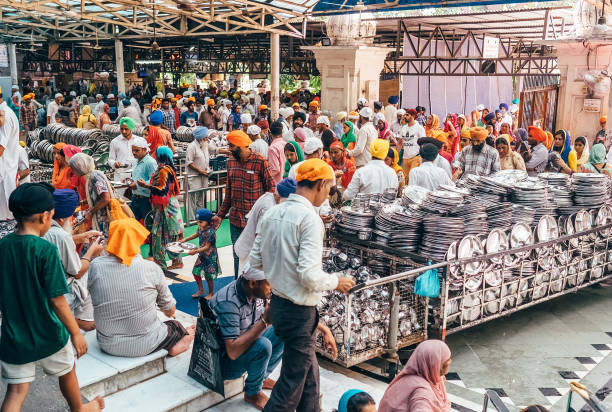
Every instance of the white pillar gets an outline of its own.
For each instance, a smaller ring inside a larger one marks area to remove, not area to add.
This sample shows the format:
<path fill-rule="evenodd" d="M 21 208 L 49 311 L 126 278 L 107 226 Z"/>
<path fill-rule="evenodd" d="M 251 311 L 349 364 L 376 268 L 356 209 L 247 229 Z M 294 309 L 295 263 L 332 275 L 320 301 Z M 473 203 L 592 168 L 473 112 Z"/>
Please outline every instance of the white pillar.
<path fill-rule="evenodd" d="M 124 66 L 123 45 L 121 40 L 115 38 L 115 53 L 116 73 L 118 88 L 118 93 L 125 93 L 125 83 Z"/>
<path fill-rule="evenodd" d="M 8 47 L 9 55 L 10 73 L 11 81 L 12 85 L 18 85 L 18 74 L 17 70 L 16 51 L 16 47 L 15 43 L 9 43 Z"/>
<path fill-rule="evenodd" d="M 271 116 L 272 120 L 276 120 L 278 117 L 280 102 L 280 93 L 279 89 L 280 81 L 280 48 L 279 33 L 271 33 L 270 38 L 270 43 L 271 63 L 270 67 L 271 73 Z"/>

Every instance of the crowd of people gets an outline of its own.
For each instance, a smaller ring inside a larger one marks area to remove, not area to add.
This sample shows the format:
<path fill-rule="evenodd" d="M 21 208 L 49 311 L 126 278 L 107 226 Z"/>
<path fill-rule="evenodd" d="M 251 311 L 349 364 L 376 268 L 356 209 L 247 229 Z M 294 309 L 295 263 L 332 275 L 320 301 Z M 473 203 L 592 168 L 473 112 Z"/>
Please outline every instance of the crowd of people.
<path fill-rule="evenodd" d="M 536 126 L 518 128 L 516 101 L 491 112 L 480 105 L 468 115 L 448 113 L 443 122 L 423 107 L 400 109 L 398 96 L 392 96 L 386 105 L 359 98 L 353 112 L 321 113 L 318 98 L 302 86 L 300 92 L 284 101 L 277 120 L 271 121 L 265 93 L 251 94 L 212 89 L 156 97 L 145 106 L 138 88 L 127 95 L 87 96 L 57 93 L 46 107 L 31 93 L 10 96 L 15 108 L 0 100 L 0 220 L 16 219 L 17 231 L 0 240 L 0 308 L 3 318 L 0 340 L 2 376 L 9 384 L 3 407 L 19 411 L 34 377 L 34 363 L 39 361 L 47 373 L 56 376 L 72 410 L 100 410 L 105 404 L 100 398 L 82 406 L 74 369 L 73 344 L 78 358 L 88 349 L 80 330 L 95 330 L 101 349 L 114 356 L 142 356 L 164 348 L 172 357 L 189 349 L 195 331 L 175 320 L 159 321 L 158 310 L 171 319 L 177 305 L 165 281 L 165 271 L 183 267 L 182 257 L 165 248 L 170 242 L 198 240 L 198 246 L 189 253 L 197 256 L 192 272 L 197 285 L 193 298 L 204 296 L 217 316 L 225 349 L 222 361 L 225 380 L 246 374 L 244 400 L 263 411 L 319 411 L 319 378 L 314 339 L 321 333 L 326 348 L 336 357 L 336 342 L 328 327 L 320 321 L 316 307 L 325 291 L 348 292 L 355 284 L 352 279 L 331 275 L 321 270 L 325 224 L 331 217 L 322 210 L 353 200 L 358 193 L 400 192 L 407 184 L 434 190 L 474 174 L 486 176 L 503 169 L 525 170 L 530 176 L 545 171 L 565 173 L 588 172 L 612 175 L 606 133 L 597 133 L 590 150 L 587 136 L 572 140 L 567 129 L 549 133 Z M 56 143 L 52 183 L 23 183 L 19 134 L 47 122 L 89 129 L 117 122 L 121 133 L 111 141 L 108 164 L 116 180 L 125 181 L 128 189 L 119 194 L 91 157 L 76 146 Z M 378 411 L 450 411 L 443 378 L 450 364 L 450 350 L 443 342 L 431 340 L 420 344 L 400 374 L 391 383 L 379 405 Z M 208 186 L 211 156 L 228 154 L 225 196 L 216 214 L 205 208 L 201 189 Z M 216 229 L 228 217 L 234 256 L 234 282 L 215 292 L 214 281 L 222 273 L 216 248 Z M 191 216 L 182 216 L 180 174 L 174 162 L 174 136 L 180 124 L 192 128 L 193 140 L 187 148 L 184 174 L 191 192 L 182 199 L 190 204 Z M 354 390 L 342 397 L 338 411 L 376 411 L 372 397 Z M 184 236 L 185 219 L 198 222 L 195 235 Z M 216 147 L 210 137 L 223 132 L 228 147 Z M 268 378 L 282 359 L 279 381 Z M 141 257 L 141 247 L 148 239 L 150 256 Z M 137 126 L 146 126 L 143 137 L 132 133 Z M 270 398 L 261 390 L 272 389 Z"/>

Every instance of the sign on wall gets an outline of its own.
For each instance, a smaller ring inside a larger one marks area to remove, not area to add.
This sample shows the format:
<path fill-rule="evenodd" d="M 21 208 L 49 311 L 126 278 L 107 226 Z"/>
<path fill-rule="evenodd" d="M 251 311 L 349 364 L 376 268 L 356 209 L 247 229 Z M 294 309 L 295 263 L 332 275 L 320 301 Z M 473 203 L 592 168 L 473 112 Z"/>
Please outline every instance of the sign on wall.
<path fill-rule="evenodd" d="M 601 104 L 601 99 L 584 99 L 583 107 L 583 111 L 585 112 L 596 113 L 600 112 Z"/>
<path fill-rule="evenodd" d="M 0 44 L 0 67 L 9 67 L 8 54 L 8 48 L 6 44 Z"/>
<path fill-rule="evenodd" d="M 483 58 L 488 59 L 493 59 L 499 57 L 499 38 L 487 36 L 484 36 L 483 49 Z"/>

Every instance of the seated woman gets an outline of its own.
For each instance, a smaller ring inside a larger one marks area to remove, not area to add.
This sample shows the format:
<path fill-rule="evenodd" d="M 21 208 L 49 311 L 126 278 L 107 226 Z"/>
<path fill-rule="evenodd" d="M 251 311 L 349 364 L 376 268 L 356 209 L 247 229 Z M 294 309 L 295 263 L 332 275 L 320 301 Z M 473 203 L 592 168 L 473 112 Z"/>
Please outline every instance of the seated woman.
<path fill-rule="evenodd" d="M 571 174 L 577 171 L 577 156 L 576 151 L 571 148 L 571 140 L 569 132 L 566 130 L 560 130 L 555 133 L 552 145 L 549 150 L 550 155 L 547 170 L 551 172 L 559 172 L 569 174 Z"/>
<path fill-rule="evenodd" d="M 518 152 L 511 150 L 509 142 L 507 135 L 504 134 L 497 138 L 495 143 L 500 159 L 500 167 L 502 170 L 509 169 L 521 170 L 526 171 L 525 163 L 522 157 Z"/>
<path fill-rule="evenodd" d="M 575 139 L 574 144 L 574 150 L 576 151 L 577 159 L 577 169 L 580 170 L 588 161 L 590 152 L 588 142 L 585 136 L 580 136 Z"/>
<path fill-rule="evenodd" d="M 585 172 L 605 174 L 612 177 L 612 165 L 606 163 L 606 151 L 605 147 L 602 143 L 598 143 L 593 146 L 590 152 L 589 160 L 582 168 L 582 172 Z"/>
<path fill-rule="evenodd" d="M 131 218 L 122 218 L 111 221 L 107 249 L 109 255 L 95 258 L 89 266 L 88 285 L 93 305 L 93 311 L 97 332 L 97 339 L 103 351 L 113 356 L 137 357 L 144 356 L 161 349 L 167 350 L 169 355 L 174 356 L 187 350 L 194 338 L 194 326 L 186 329 L 176 320 L 160 321 L 157 312 L 158 307 L 168 318 L 173 317 L 176 309 L 176 302 L 169 289 L 163 271 L 155 263 L 141 258 L 140 249 L 149 233 L 139 222 Z"/>
<path fill-rule="evenodd" d="M 450 402 L 447 397 L 445 386 L 445 376 L 449 370 L 451 362 L 451 352 L 447 345 L 439 340 L 428 340 L 419 344 L 401 372 L 393 380 L 385 392 L 380 402 L 378 412 L 449 412 L 451 407 Z"/>
<path fill-rule="evenodd" d="M 352 389 L 345 392 L 340 399 L 339 402 L 338 409 L 334 412 L 376 412 L 376 405 L 374 399 L 366 392 L 356 389 Z"/>

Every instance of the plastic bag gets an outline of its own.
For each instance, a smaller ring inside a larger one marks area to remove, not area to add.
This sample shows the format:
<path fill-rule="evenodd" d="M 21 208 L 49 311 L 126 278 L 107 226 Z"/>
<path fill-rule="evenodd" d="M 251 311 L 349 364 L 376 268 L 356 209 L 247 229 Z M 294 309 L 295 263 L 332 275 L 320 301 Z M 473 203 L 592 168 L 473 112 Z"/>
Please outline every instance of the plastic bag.
<path fill-rule="evenodd" d="M 417 295 L 433 298 L 439 297 L 440 291 L 440 281 L 439 281 L 437 269 L 430 269 L 423 273 L 416 279 L 414 289 L 414 293 Z"/>

